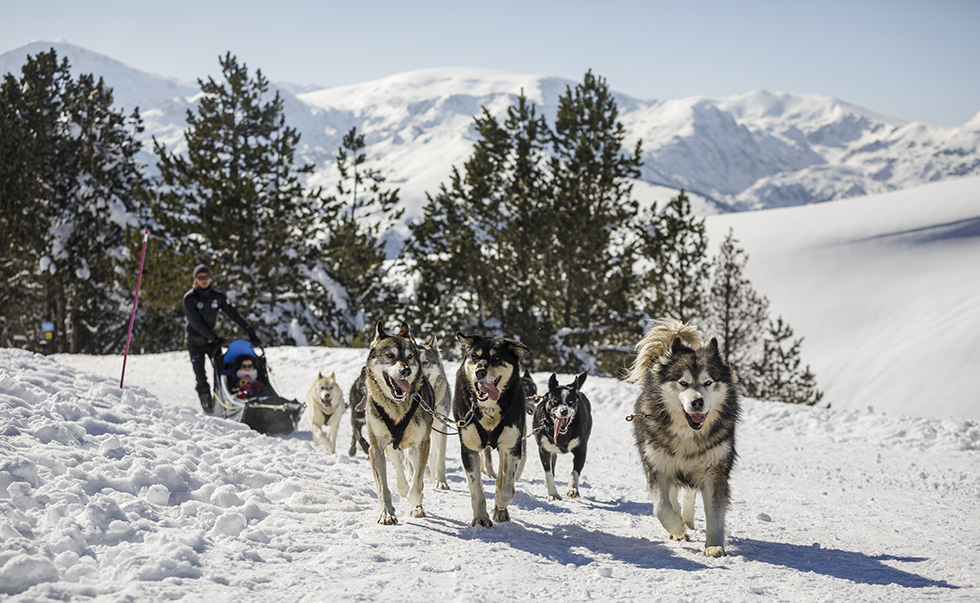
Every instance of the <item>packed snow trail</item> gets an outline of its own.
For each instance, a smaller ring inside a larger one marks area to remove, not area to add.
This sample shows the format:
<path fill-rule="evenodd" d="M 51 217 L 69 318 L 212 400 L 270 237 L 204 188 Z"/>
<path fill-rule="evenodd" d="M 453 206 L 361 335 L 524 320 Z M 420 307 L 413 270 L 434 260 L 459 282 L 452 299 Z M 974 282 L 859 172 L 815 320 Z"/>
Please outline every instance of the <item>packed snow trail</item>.
<path fill-rule="evenodd" d="M 425 488 L 426 519 L 408 517 L 407 502 L 396 497 L 399 526 L 377 525 L 378 504 L 367 458 L 313 449 L 308 421 L 291 437 L 268 437 L 198 411 L 185 353 L 130 356 L 125 390 L 116 387 L 122 357 L 60 356 L 56 359 L 0 348 L 0 538 L 0 588 L 12 601 L 136 599 L 350 601 L 407 600 L 497 601 L 537 598 L 572 600 L 728 600 L 969 601 L 980 597 L 977 567 L 980 527 L 973 514 L 979 495 L 980 426 L 973 421 L 892 417 L 866 412 L 824 410 L 745 400 L 730 512 L 728 558 L 704 558 L 701 508 L 691 542 L 671 542 L 652 515 L 627 416 L 638 389 L 619 380 L 590 377 L 583 390 L 593 402 L 595 424 L 582 482 L 582 499 L 548 502 L 534 443 L 512 507 L 512 521 L 489 528 L 470 527 L 469 498 L 453 439 L 448 449 L 449 492 Z M 271 348 L 268 355 L 281 393 L 300 398 L 319 370 L 334 371 L 346 391 L 367 354 L 363 349 Z M 572 468 L 568 455 L 559 457 L 556 478 L 561 489 Z M 350 425 L 345 419 L 339 444 L 350 441 Z M 541 388 L 550 375 L 533 375 Z M 484 488 L 492 497 L 493 481 L 484 480 Z"/>

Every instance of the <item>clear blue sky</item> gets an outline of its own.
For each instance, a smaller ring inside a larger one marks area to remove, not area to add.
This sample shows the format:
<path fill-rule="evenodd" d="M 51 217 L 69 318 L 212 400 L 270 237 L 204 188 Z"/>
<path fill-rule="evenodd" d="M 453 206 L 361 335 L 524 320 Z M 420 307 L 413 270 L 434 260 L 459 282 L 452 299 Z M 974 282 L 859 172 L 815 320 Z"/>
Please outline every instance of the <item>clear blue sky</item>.
<path fill-rule="evenodd" d="M 229 50 L 252 69 L 261 69 L 271 81 L 332 86 L 366 81 L 409 70 L 434 67 L 480 67 L 581 79 L 587 68 L 604 77 L 613 89 L 639 99 L 727 96 L 757 89 L 828 95 L 904 119 L 957 126 L 980 111 L 980 0 L 836 0 L 626 1 L 614 0 L 379 2 L 369 0 L 325 1 L 161 1 L 0 0 L 0 54 L 36 40 L 60 40 L 80 45 L 146 71 L 187 81 L 219 73 L 218 56 Z"/>

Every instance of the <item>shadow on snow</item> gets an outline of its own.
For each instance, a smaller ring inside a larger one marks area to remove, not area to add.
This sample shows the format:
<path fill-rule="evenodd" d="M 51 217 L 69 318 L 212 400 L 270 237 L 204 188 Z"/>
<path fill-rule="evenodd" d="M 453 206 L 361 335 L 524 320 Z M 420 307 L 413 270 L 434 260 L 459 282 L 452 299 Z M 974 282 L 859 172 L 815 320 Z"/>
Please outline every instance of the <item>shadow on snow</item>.
<path fill-rule="evenodd" d="M 472 527 L 460 523 L 462 529 L 457 532 L 453 531 L 454 521 L 445 521 L 446 531 L 433 527 L 428 528 L 464 539 L 505 545 L 562 565 L 570 564 L 580 567 L 613 559 L 643 569 L 663 569 L 692 570 L 707 569 L 706 565 L 675 555 L 666 547 L 641 537 L 625 537 L 585 528 L 573 524 L 548 528 L 520 521 L 498 523 L 492 528 Z"/>
<path fill-rule="evenodd" d="M 925 558 L 899 557 L 887 555 L 866 555 L 862 553 L 820 547 L 819 545 L 801 545 L 763 541 L 744 538 L 731 538 L 730 549 L 747 558 L 803 572 L 811 572 L 857 583 L 873 585 L 885 585 L 894 584 L 908 588 L 921 588 L 934 587 L 950 589 L 961 588 L 941 580 L 934 580 L 887 565 L 884 561 L 913 562 L 923 562 Z"/>

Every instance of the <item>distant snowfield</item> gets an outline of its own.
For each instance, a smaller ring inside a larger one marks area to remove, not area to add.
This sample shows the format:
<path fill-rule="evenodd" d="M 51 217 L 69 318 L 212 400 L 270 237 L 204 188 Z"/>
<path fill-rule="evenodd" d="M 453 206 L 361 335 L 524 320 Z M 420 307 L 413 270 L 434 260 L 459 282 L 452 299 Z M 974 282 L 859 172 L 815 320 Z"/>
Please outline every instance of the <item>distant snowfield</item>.
<path fill-rule="evenodd" d="M 871 406 L 877 413 L 980 418 L 980 249 L 980 177 L 967 177 L 880 195 L 792 208 L 711 216 L 706 219 L 713 255 L 730 228 L 750 255 L 746 271 L 755 288 L 771 300 L 771 317 L 783 316 L 803 340 L 802 359 L 812 367 L 827 401 L 835 408 L 864 410 Z"/>

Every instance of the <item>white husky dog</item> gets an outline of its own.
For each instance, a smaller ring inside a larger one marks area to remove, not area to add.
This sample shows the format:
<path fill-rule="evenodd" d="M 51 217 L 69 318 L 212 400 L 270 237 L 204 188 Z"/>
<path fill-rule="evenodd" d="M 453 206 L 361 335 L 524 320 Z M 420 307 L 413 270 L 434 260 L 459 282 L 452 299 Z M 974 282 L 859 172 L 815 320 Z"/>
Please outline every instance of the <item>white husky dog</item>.
<path fill-rule="evenodd" d="M 337 436 L 342 416 L 346 408 L 342 390 L 337 383 L 334 372 L 326 376 L 319 372 L 317 377 L 307 394 L 306 399 L 310 415 L 314 446 L 322 446 L 333 454 L 335 450 Z M 327 426 L 326 433 L 323 426 Z"/>

